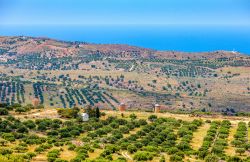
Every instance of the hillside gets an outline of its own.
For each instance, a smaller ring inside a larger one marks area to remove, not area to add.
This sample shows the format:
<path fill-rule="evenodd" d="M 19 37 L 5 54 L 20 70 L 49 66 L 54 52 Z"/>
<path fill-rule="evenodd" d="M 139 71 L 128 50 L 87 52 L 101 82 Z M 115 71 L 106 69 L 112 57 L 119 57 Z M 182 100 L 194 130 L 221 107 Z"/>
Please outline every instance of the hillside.
<path fill-rule="evenodd" d="M 0 78 L 2 82 L 0 84 L 0 93 L 1 101 L 10 104 L 18 103 L 25 104 L 31 103 L 34 98 L 38 98 L 40 103 L 48 107 L 58 108 L 65 107 L 83 107 L 88 104 L 98 106 L 103 109 L 117 109 L 118 105 L 123 102 L 127 105 L 128 109 L 135 110 L 144 110 L 151 111 L 155 103 L 162 105 L 163 111 L 213 111 L 222 112 L 226 114 L 233 114 L 237 112 L 249 112 L 250 108 L 250 57 L 246 55 L 233 51 L 221 51 L 194 53 L 189 53 L 173 51 L 160 51 L 126 45 L 113 44 L 115 45 L 93 44 L 82 42 L 71 42 L 59 41 L 47 38 L 21 37 L 0 37 Z"/>
<path fill-rule="evenodd" d="M 139 58 L 166 58 L 171 59 L 169 58 L 182 59 L 202 59 L 202 58 L 206 59 L 229 58 L 234 58 L 243 57 L 243 55 L 239 53 L 230 51 L 219 51 L 211 52 L 193 53 L 189 53 L 173 51 L 159 51 L 132 46 L 119 44 L 91 44 L 84 42 L 72 42 L 60 41 L 47 38 L 40 38 L 20 36 L 18 37 L 0 37 L 0 41 L 1 53 L 7 56 L 17 56 L 31 54 L 41 54 L 42 56 L 53 57 L 65 57 L 70 56 L 75 57 L 82 54 L 95 54 L 99 52 L 101 55 L 109 57 L 123 57 L 132 59 Z"/>
<path fill-rule="evenodd" d="M 191 162 L 224 161 L 231 162 L 237 161 L 248 162 L 250 157 L 249 150 L 249 138 L 250 133 L 249 129 L 250 123 L 249 118 L 238 117 L 212 116 L 195 117 L 190 115 L 165 113 L 131 112 L 105 111 L 101 110 L 101 117 L 98 119 L 92 116 L 89 121 L 84 122 L 79 118 L 66 118 L 60 115 L 60 110 L 52 109 L 37 109 L 31 106 L 27 112 L 23 112 L 19 111 L 20 107 L 17 105 L 7 108 L 10 116 L 1 114 L 0 127 L 1 132 L 0 143 L 0 161 L 7 162 L 19 161 L 22 162 L 43 162 L 41 161 L 55 162 L 59 161 L 66 162 L 76 162 L 80 161 L 93 162 L 107 162 L 111 161 L 122 162 L 144 161 L 157 162 L 167 161 L 168 162 Z M 61 109 L 67 112 L 72 112 L 72 109 Z M 2 104 L 0 110 L 4 109 Z M 73 111 L 79 112 L 74 109 Z"/>

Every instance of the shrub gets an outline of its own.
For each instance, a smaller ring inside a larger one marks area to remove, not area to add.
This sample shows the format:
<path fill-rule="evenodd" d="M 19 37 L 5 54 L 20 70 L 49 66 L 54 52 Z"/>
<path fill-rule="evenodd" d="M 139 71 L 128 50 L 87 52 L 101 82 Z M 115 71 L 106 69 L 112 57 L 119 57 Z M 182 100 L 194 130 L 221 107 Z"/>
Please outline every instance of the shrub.
<path fill-rule="evenodd" d="M 139 161 L 143 161 L 152 160 L 153 158 L 153 154 L 149 152 L 143 151 L 139 151 L 135 153 L 133 159 Z"/>
<path fill-rule="evenodd" d="M 180 156 L 176 155 L 172 155 L 170 158 L 170 162 L 179 162 L 184 161 L 181 159 L 184 159 Z"/>
<path fill-rule="evenodd" d="M 49 151 L 47 155 L 47 159 L 49 162 L 53 162 L 58 158 L 60 154 L 60 150 L 56 149 L 52 149 L 54 150 Z"/>
<path fill-rule="evenodd" d="M 137 147 L 133 145 L 129 145 L 128 144 L 127 149 L 130 153 L 133 153 L 137 151 Z"/>
<path fill-rule="evenodd" d="M 0 154 L 3 155 L 12 154 L 13 152 L 11 149 L 7 148 L 0 148 Z"/>
<path fill-rule="evenodd" d="M 11 133 L 3 133 L 2 136 L 2 138 L 6 140 L 11 142 L 15 141 L 15 138 L 13 134 Z"/>
<path fill-rule="evenodd" d="M 208 155 L 207 157 L 206 155 L 205 162 L 218 162 L 219 160 L 219 158 L 215 155 Z"/>
<path fill-rule="evenodd" d="M 155 115 L 150 115 L 148 118 L 148 120 L 152 122 L 156 120 L 157 118 L 157 116 Z"/>
<path fill-rule="evenodd" d="M 0 115 L 8 115 L 9 113 L 7 109 L 5 108 L 0 108 Z"/>
<path fill-rule="evenodd" d="M 1 139 L 0 140 L 0 144 L 1 146 L 5 146 L 8 142 L 7 140 Z"/>
<path fill-rule="evenodd" d="M 133 113 L 132 114 L 131 113 L 129 117 L 133 120 L 134 120 L 138 117 Z"/>
<path fill-rule="evenodd" d="M 159 161 L 160 162 L 165 162 L 165 157 L 163 156 L 162 155 Z"/>
<path fill-rule="evenodd" d="M 241 156 L 245 151 L 245 148 L 237 148 L 236 151 L 237 154 L 238 152 Z"/>
<path fill-rule="evenodd" d="M 229 157 L 227 161 L 228 162 L 243 162 L 243 160 L 240 160 L 242 159 L 236 156 L 232 156 L 234 157 Z"/>
<path fill-rule="evenodd" d="M 77 145 L 71 144 L 68 146 L 68 150 L 75 150 L 76 146 Z"/>

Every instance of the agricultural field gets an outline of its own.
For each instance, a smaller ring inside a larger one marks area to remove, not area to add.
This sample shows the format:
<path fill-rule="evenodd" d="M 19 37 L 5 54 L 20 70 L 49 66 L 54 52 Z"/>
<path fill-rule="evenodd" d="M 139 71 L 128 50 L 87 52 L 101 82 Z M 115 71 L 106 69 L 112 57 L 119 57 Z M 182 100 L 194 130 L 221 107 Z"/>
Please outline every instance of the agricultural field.
<path fill-rule="evenodd" d="M 83 111 L 75 108 L 57 109 L 43 109 L 32 108 L 26 112 L 17 112 L 18 104 L 14 107 L 7 107 L 9 115 L 1 115 L 0 127 L 1 131 L 0 138 L 0 161 L 21 161 L 44 161 L 55 162 L 106 161 L 146 161 L 159 162 L 168 161 L 173 162 L 188 161 L 207 162 L 211 161 L 215 162 L 220 160 L 229 162 L 240 161 L 249 161 L 249 152 L 250 147 L 249 138 L 250 119 L 246 117 L 206 116 L 200 117 L 193 117 L 189 115 L 181 114 L 161 113 L 139 112 L 135 111 L 131 112 L 108 111 L 102 110 L 98 113 L 92 108 L 85 108 L 90 115 L 90 120 L 86 122 L 81 121 L 81 119 L 74 115 Z M 7 105 L 1 105 L 1 109 Z"/>
<path fill-rule="evenodd" d="M 221 161 L 234 162 L 244 162 L 250 161 L 250 128 L 249 120 L 250 112 L 250 57 L 234 51 L 220 51 L 196 53 L 189 53 L 170 51 L 160 51 L 125 45 L 107 45 L 91 44 L 84 42 L 71 42 L 59 41 L 46 38 L 21 37 L 0 37 L 0 157 L 0 162 L 29 162 L 73 162 L 90 161 L 94 162 L 117 161 L 143 161 L 162 162 L 166 161 L 175 162 L 217 162 Z M 82 113 L 87 113 L 91 118 L 87 121 L 83 121 Z M 122 112 L 118 111 L 121 105 L 125 105 L 126 111 Z M 160 108 L 159 113 L 154 109 L 157 104 Z"/>
<path fill-rule="evenodd" d="M 131 46 L 123 45 L 103 45 L 91 44 L 80 42 L 65 42 L 44 38 L 22 37 L 0 37 L 0 59 L 0 79 L 0 102 L 10 104 L 19 103 L 24 105 L 29 104 L 35 99 L 39 99 L 41 105 L 50 108 L 83 107 L 87 105 L 98 106 L 102 109 L 113 110 L 117 108 L 120 103 L 125 103 L 130 110 L 137 110 L 152 111 L 154 103 L 161 104 L 163 111 L 172 111 L 191 112 L 195 111 L 223 113 L 227 115 L 249 112 L 250 106 L 250 57 L 236 52 L 224 51 L 219 51 L 203 53 L 189 53 L 169 51 L 158 51 Z"/>

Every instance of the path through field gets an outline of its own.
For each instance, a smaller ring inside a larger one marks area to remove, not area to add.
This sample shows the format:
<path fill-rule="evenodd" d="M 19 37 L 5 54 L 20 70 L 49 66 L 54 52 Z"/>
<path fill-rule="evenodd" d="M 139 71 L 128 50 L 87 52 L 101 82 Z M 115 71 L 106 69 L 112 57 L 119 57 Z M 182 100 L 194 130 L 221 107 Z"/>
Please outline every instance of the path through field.
<path fill-rule="evenodd" d="M 210 124 L 208 123 L 203 124 L 201 127 L 200 126 L 196 132 L 194 132 L 192 142 L 191 140 L 191 145 L 194 150 L 198 150 L 202 145 L 203 141 L 203 139 L 206 135 L 209 128 L 210 128 Z"/>
<path fill-rule="evenodd" d="M 235 155 L 235 147 L 230 143 L 234 140 L 234 136 L 236 132 L 237 128 L 237 123 L 235 123 L 231 122 L 231 127 L 229 132 L 228 141 L 228 146 L 225 150 L 226 154 L 231 155 Z"/>
<path fill-rule="evenodd" d="M 126 158 L 126 159 L 133 160 L 128 154 L 127 152 L 122 152 L 122 156 Z"/>

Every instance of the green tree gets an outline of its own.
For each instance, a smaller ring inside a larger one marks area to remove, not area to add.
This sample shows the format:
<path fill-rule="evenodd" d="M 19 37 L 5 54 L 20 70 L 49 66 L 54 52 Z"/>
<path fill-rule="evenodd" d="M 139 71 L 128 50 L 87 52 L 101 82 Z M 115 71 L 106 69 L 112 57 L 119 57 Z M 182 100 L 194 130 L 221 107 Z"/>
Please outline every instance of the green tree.
<path fill-rule="evenodd" d="M 100 112 L 99 107 L 96 107 L 96 118 L 98 118 L 99 120 L 100 116 Z"/>
<path fill-rule="evenodd" d="M 22 126 L 18 128 L 17 131 L 19 133 L 28 133 L 28 129 L 24 126 Z"/>
<path fill-rule="evenodd" d="M 165 162 L 166 161 L 164 156 L 161 156 L 160 160 L 158 161 L 161 162 Z"/>
<path fill-rule="evenodd" d="M 15 141 L 15 138 L 13 134 L 11 133 L 3 133 L 2 136 L 2 138 L 6 140 L 11 142 Z"/>
<path fill-rule="evenodd" d="M 5 108 L 0 108 L 0 115 L 8 115 L 9 113 L 7 109 Z"/>
<path fill-rule="evenodd" d="M 29 148 L 19 145 L 17 145 L 14 149 L 19 153 L 25 153 L 28 149 Z"/>
<path fill-rule="evenodd" d="M 133 120 L 134 120 L 138 117 L 133 113 L 132 114 L 131 113 L 129 117 Z"/>
<path fill-rule="evenodd" d="M 131 153 L 133 153 L 137 151 L 137 147 L 133 145 L 128 145 L 127 150 Z"/>
<path fill-rule="evenodd" d="M 25 121 L 24 120 L 23 124 L 30 129 L 34 129 L 36 126 L 37 125 L 33 122 L 35 121 L 29 120 Z"/>
<path fill-rule="evenodd" d="M 243 160 L 237 156 L 232 156 L 234 157 L 228 157 L 230 158 L 226 161 L 229 162 L 243 162 Z"/>
<path fill-rule="evenodd" d="M 219 158 L 215 155 L 212 154 L 205 157 L 205 162 L 218 162 L 219 160 Z"/>
<path fill-rule="evenodd" d="M 8 142 L 7 140 L 1 139 L 0 140 L 0 144 L 1 146 L 5 146 Z"/>
<path fill-rule="evenodd" d="M 87 105 L 85 108 L 85 113 L 87 113 L 88 114 L 90 118 L 96 117 L 96 111 L 91 105 Z"/>
<path fill-rule="evenodd" d="M 170 162 L 182 162 L 183 160 L 183 158 L 182 157 L 175 154 L 170 157 Z"/>
<path fill-rule="evenodd" d="M 240 154 L 240 156 L 245 152 L 245 148 L 237 148 L 236 151 L 236 153 Z"/>
<path fill-rule="evenodd" d="M 149 152 L 143 151 L 139 151 L 135 153 L 133 159 L 139 161 L 143 161 L 152 160 L 153 158 L 153 154 Z"/>
<path fill-rule="evenodd" d="M 16 113 L 17 111 L 20 115 L 22 112 L 26 112 L 26 109 L 22 107 L 17 107 L 15 110 Z"/>
<path fill-rule="evenodd" d="M 27 152 L 26 154 L 29 160 L 30 160 L 37 155 L 35 154 L 37 153 L 31 152 Z"/>
<path fill-rule="evenodd" d="M 73 118 L 77 118 L 78 116 L 78 114 L 80 110 L 78 107 L 74 107 L 72 110 L 72 116 Z"/>
<path fill-rule="evenodd" d="M 13 153 L 12 149 L 6 148 L 0 148 L 0 155 L 5 155 L 12 154 Z"/>
<path fill-rule="evenodd" d="M 157 118 L 157 116 L 155 115 L 150 115 L 148 118 L 148 120 L 152 122 L 156 120 Z"/>

